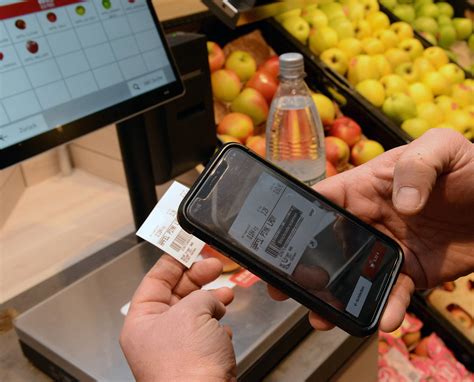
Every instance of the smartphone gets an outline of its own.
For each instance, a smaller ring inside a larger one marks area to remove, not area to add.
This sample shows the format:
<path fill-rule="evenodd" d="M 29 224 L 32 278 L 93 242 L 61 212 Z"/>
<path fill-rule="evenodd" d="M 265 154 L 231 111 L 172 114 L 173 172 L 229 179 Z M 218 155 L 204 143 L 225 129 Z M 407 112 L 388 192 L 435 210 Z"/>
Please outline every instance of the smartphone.
<path fill-rule="evenodd" d="M 185 230 L 206 242 L 268 283 L 354 336 L 366 336 L 376 331 L 383 309 L 403 263 L 403 252 L 399 245 L 393 240 L 322 196 L 312 189 L 240 144 L 231 143 L 222 147 L 211 160 L 181 203 L 178 212 L 178 221 Z"/>

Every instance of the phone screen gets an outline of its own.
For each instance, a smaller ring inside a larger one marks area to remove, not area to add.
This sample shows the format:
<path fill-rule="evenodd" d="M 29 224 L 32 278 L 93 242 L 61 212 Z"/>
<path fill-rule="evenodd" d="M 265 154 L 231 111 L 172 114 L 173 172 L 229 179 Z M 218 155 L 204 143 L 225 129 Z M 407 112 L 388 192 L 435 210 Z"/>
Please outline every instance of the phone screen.
<path fill-rule="evenodd" d="M 215 165 L 213 170 L 202 184 L 187 208 L 188 217 L 194 225 L 225 242 L 227 246 L 256 261 L 287 279 L 362 325 L 368 325 L 373 319 L 395 266 L 400 260 L 399 253 L 376 234 L 355 219 L 342 214 L 297 183 L 290 180 L 261 161 L 238 148 L 229 148 Z"/>

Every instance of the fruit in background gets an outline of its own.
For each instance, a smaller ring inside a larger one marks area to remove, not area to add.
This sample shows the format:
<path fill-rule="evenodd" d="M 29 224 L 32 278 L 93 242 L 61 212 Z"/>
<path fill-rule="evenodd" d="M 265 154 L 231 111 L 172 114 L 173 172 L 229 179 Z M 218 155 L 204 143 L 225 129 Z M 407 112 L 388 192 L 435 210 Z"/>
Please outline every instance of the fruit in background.
<path fill-rule="evenodd" d="M 420 7 L 417 12 L 417 16 L 420 17 L 424 17 L 437 18 L 439 15 L 439 9 L 437 5 L 435 4 L 427 4 Z"/>
<path fill-rule="evenodd" d="M 348 59 L 360 54 L 362 51 L 362 46 L 361 41 L 355 38 L 345 38 L 347 39 L 340 40 L 337 45 L 337 48 L 341 49 L 346 55 Z"/>
<path fill-rule="evenodd" d="M 255 135 L 257 136 L 252 136 L 248 138 L 245 144 L 249 148 L 262 157 L 265 158 L 266 154 L 266 143 L 265 136 L 259 135 Z"/>
<path fill-rule="evenodd" d="M 428 47 L 423 53 L 423 57 L 424 57 L 430 61 L 433 66 L 437 69 L 449 63 L 449 59 L 447 55 L 443 49 L 439 47 Z"/>
<path fill-rule="evenodd" d="M 456 110 L 447 114 L 446 122 L 452 125 L 456 130 L 460 132 L 467 137 L 468 135 L 472 140 L 472 135 L 474 132 L 474 118 L 470 116 L 469 112 L 462 110 Z"/>
<path fill-rule="evenodd" d="M 408 23 L 401 21 L 403 22 L 396 22 L 392 24 L 391 23 L 390 29 L 396 33 L 400 40 L 400 41 L 405 39 L 408 38 L 413 38 L 414 34 L 413 29 Z"/>
<path fill-rule="evenodd" d="M 439 27 L 448 25 L 452 26 L 452 21 L 451 17 L 449 17 L 445 15 L 439 15 L 437 19 L 438 25 L 441 26 Z"/>
<path fill-rule="evenodd" d="M 245 143 L 245 142 L 249 136 L 253 135 L 254 131 L 254 126 L 252 121 L 250 117 L 244 114 L 240 113 L 229 113 L 222 119 L 218 125 L 217 129 L 217 133 L 221 135 L 229 135 L 237 138 L 240 142 Z"/>
<path fill-rule="evenodd" d="M 450 83 L 441 73 L 437 72 L 430 72 L 423 75 L 422 80 L 423 83 L 430 88 L 434 96 L 441 95 L 449 95 L 451 91 Z"/>
<path fill-rule="evenodd" d="M 376 157 L 381 154 L 385 151 L 383 147 L 379 142 L 372 140 L 362 140 L 355 144 L 351 151 L 351 162 L 357 166 L 365 163 Z"/>
<path fill-rule="evenodd" d="M 336 175 L 337 175 L 338 172 L 337 171 L 333 164 L 327 160 L 326 161 L 326 178 Z"/>
<path fill-rule="evenodd" d="M 383 85 L 377 80 L 370 79 L 359 82 L 356 86 L 356 90 L 368 100 L 376 107 L 381 107 L 385 100 L 385 91 Z"/>
<path fill-rule="evenodd" d="M 305 44 L 307 40 L 309 35 L 310 29 L 308 22 L 302 18 L 298 16 L 292 16 L 284 20 L 282 24 L 285 29 L 294 37 L 299 41 L 304 44 Z"/>
<path fill-rule="evenodd" d="M 348 59 L 345 53 L 341 50 L 337 48 L 331 48 L 326 50 L 322 53 L 320 57 L 322 61 L 326 63 L 329 67 L 337 72 L 342 75 L 344 75 L 348 68 Z"/>
<path fill-rule="evenodd" d="M 474 34 L 471 34 L 471 35 L 468 40 L 468 45 L 471 52 L 474 51 Z"/>
<path fill-rule="evenodd" d="M 242 113 L 248 115 L 252 120 L 255 126 L 257 126 L 264 122 L 267 118 L 269 110 L 268 105 L 265 99 L 257 90 L 250 88 L 245 88 L 233 101 L 231 105 L 231 111 Z"/>
<path fill-rule="evenodd" d="M 401 20 L 408 23 L 412 23 L 415 19 L 415 11 L 412 6 L 411 6 L 407 4 L 401 4 L 396 7 L 393 12 L 395 16 L 399 18 Z"/>
<path fill-rule="evenodd" d="M 392 73 L 392 68 L 390 64 L 385 56 L 381 54 L 377 54 L 379 55 L 375 55 L 372 57 L 374 64 L 375 64 L 377 69 L 380 76 L 384 76 L 388 75 Z"/>
<path fill-rule="evenodd" d="M 436 4 L 438 8 L 439 14 L 440 16 L 439 17 L 443 15 L 448 17 L 451 18 L 452 18 L 454 14 L 454 10 L 452 6 L 449 3 L 445 2 L 438 2 Z"/>
<path fill-rule="evenodd" d="M 341 4 L 334 2 L 330 2 L 332 3 L 324 4 L 320 5 L 320 10 L 325 13 L 329 21 L 334 18 L 343 17 L 345 17 L 345 14 L 343 8 Z"/>
<path fill-rule="evenodd" d="M 420 41 L 417 39 L 413 38 L 409 38 L 400 42 L 399 46 L 398 47 L 406 52 L 410 55 L 411 60 L 414 60 L 419 57 L 423 54 L 424 48 Z"/>
<path fill-rule="evenodd" d="M 382 54 L 385 50 L 385 45 L 379 40 L 373 37 L 367 37 L 362 40 L 362 48 L 365 53 L 369 55 Z"/>
<path fill-rule="evenodd" d="M 445 25 L 440 27 L 439 31 L 438 40 L 438 45 L 446 49 L 450 48 L 452 44 L 456 41 L 456 31 L 454 27 L 450 25 Z"/>
<path fill-rule="evenodd" d="M 453 25 L 456 31 L 457 39 L 460 40 L 465 40 L 469 38 L 469 37 L 473 32 L 473 27 L 472 22 L 470 19 L 464 18 L 454 18 L 453 21 Z"/>
<path fill-rule="evenodd" d="M 259 69 L 260 70 L 264 71 L 272 75 L 273 77 L 278 78 L 279 74 L 279 57 L 275 55 L 271 57 L 264 62 Z"/>
<path fill-rule="evenodd" d="M 223 143 L 230 143 L 232 142 L 241 143 L 240 140 L 232 136 L 228 135 L 220 135 L 218 134 L 217 136 L 219 140 Z"/>
<path fill-rule="evenodd" d="M 425 120 L 430 124 L 430 128 L 440 124 L 444 122 L 445 118 L 444 114 L 440 107 L 432 102 L 426 102 L 417 105 L 417 117 Z"/>
<path fill-rule="evenodd" d="M 344 141 L 351 147 L 359 141 L 362 137 L 362 130 L 360 126 L 352 119 L 348 117 L 339 117 L 333 121 L 330 128 L 328 132 L 330 136 L 334 136 L 339 138 Z"/>
<path fill-rule="evenodd" d="M 385 76 L 381 78 L 380 82 L 384 87 L 386 97 L 396 93 L 404 93 L 408 91 L 408 85 L 406 81 L 401 77 L 395 74 L 391 74 Z"/>
<path fill-rule="evenodd" d="M 387 59 L 393 68 L 395 68 L 404 63 L 407 63 L 411 61 L 409 53 L 399 48 L 390 48 L 384 54 Z"/>
<path fill-rule="evenodd" d="M 417 138 L 424 134 L 424 133 L 432 127 L 429 123 L 429 122 L 423 119 L 419 118 L 412 118 L 414 119 L 409 119 L 403 122 L 401 126 L 402 130 L 404 131 L 413 138 Z"/>
<path fill-rule="evenodd" d="M 403 79 L 409 83 L 413 83 L 419 80 L 419 74 L 420 74 L 416 68 L 412 63 L 404 63 L 402 64 L 401 64 L 395 68 L 395 73 L 402 77 Z"/>
<path fill-rule="evenodd" d="M 222 68 L 225 62 L 225 56 L 223 51 L 217 43 L 210 41 L 207 42 L 208 59 L 211 73 L 217 70 Z"/>
<path fill-rule="evenodd" d="M 466 106 L 474 105 L 474 86 L 467 85 L 463 82 L 464 83 L 457 84 L 452 87 L 452 92 L 451 96 L 454 101 L 458 104 L 463 107 L 468 107 Z"/>
<path fill-rule="evenodd" d="M 380 75 L 377 68 L 374 63 L 372 57 L 365 55 L 360 55 L 351 59 L 349 63 L 348 74 L 348 81 L 354 85 L 364 80 L 371 79 L 379 79 Z"/>
<path fill-rule="evenodd" d="M 256 90 L 260 92 L 264 97 L 266 101 L 270 104 L 278 87 L 278 83 L 277 79 L 267 72 L 263 70 L 259 70 L 252 76 L 245 86 Z"/>
<path fill-rule="evenodd" d="M 438 72 L 442 74 L 445 78 L 447 78 L 451 85 L 458 84 L 464 81 L 465 77 L 465 73 L 458 65 L 451 63 L 443 66 L 439 68 Z"/>
<path fill-rule="evenodd" d="M 427 58 L 423 57 L 415 58 L 414 65 L 417 69 L 419 73 L 427 73 L 433 71 L 437 70 L 436 69 L 433 65 Z"/>
<path fill-rule="evenodd" d="M 233 71 L 225 69 L 220 69 L 211 74 L 211 82 L 213 95 L 218 99 L 225 102 L 230 102 L 234 100 L 239 94 L 241 89 L 241 82 L 238 76 Z"/>
<path fill-rule="evenodd" d="M 434 97 L 430 89 L 424 84 L 420 82 L 416 82 L 409 85 L 408 92 L 409 96 L 414 100 L 416 104 L 419 104 L 427 102 L 433 102 L 434 98 Z"/>
<path fill-rule="evenodd" d="M 384 44 L 386 50 L 387 49 L 394 48 L 398 46 L 399 42 L 399 40 L 398 36 L 394 31 L 387 29 L 385 30 L 380 30 L 374 33 L 374 37 L 378 39 Z"/>
<path fill-rule="evenodd" d="M 335 117 L 336 113 L 335 107 L 332 101 L 327 97 L 321 94 L 312 93 L 312 98 L 318 111 L 320 117 L 322 122 L 324 126 L 330 125 L 333 121 Z"/>
<path fill-rule="evenodd" d="M 241 267 L 239 265 L 228 258 L 207 244 L 206 243 L 200 253 L 200 255 L 204 258 L 216 258 L 222 263 L 223 267 L 223 272 L 231 272 Z"/>
<path fill-rule="evenodd" d="M 309 38 L 309 46 L 311 51 L 316 54 L 320 54 L 327 49 L 332 48 L 336 46 L 338 42 L 338 36 L 336 32 L 332 28 L 328 27 L 323 27 L 318 30 L 313 30 Z"/>
<path fill-rule="evenodd" d="M 390 10 L 392 10 L 398 5 L 397 0 L 381 0 L 378 2 Z"/>
<path fill-rule="evenodd" d="M 438 25 L 436 21 L 432 18 L 428 17 L 420 17 L 415 20 L 413 24 L 415 29 L 419 31 L 430 33 L 434 35 L 436 35 L 438 31 Z"/>
<path fill-rule="evenodd" d="M 364 19 L 365 17 L 365 12 L 364 7 L 361 3 L 353 2 L 348 5 L 344 7 L 344 10 L 347 15 L 348 19 L 352 21 L 352 22 Z"/>
<path fill-rule="evenodd" d="M 417 117 L 416 105 L 415 102 L 412 98 L 405 94 L 401 93 L 395 93 L 387 97 L 383 105 L 383 110 L 386 115 L 397 123 L 401 123 L 406 120 Z"/>
<path fill-rule="evenodd" d="M 323 12 L 319 9 L 312 9 L 311 11 L 303 12 L 301 16 L 309 23 L 310 27 L 315 28 L 320 28 L 328 25 L 328 19 L 325 13 Z"/>
<path fill-rule="evenodd" d="M 366 16 L 367 16 L 378 11 L 379 11 L 379 7 L 378 2 L 377 0 L 358 0 L 364 7 L 364 11 Z"/>
<path fill-rule="evenodd" d="M 335 168 L 339 170 L 345 167 L 349 160 L 350 154 L 350 150 L 348 145 L 341 139 L 333 136 L 325 137 L 325 146 L 326 158 Z"/>
<path fill-rule="evenodd" d="M 436 37 L 433 34 L 425 32 L 419 31 L 420 35 L 426 39 L 431 44 L 435 46 L 436 46 L 438 42 Z"/>
<path fill-rule="evenodd" d="M 356 38 L 361 39 L 366 38 L 371 36 L 372 32 L 372 30 L 369 23 L 365 20 L 358 20 L 354 25 L 354 34 Z"/>
<path fill-rule="evenodd" d="M 390 25 L 390 21 L 388 17 L 385 13 L 379 11 L 368 15 L 366 19 L 369 23 L 373 32 L 380 30 L 384 30 L 388 29 Z"/>
<path fill-rule="evenodd" d="M 453 111 L 458 110 L 460 109 L 460 105 L 455 102 L 452 98 L 444 95 L 435 98 L 434 102 L 443 112 L 446 115 Z"/>
<path fill-rule="evenodd" d="M 338 40 L 341 40 L 345 38 L 349 38 L 354 37 L 354 29 L 352 24 L 351 21 L 346 18 L 338 18 L 330 20 L 329 25 L 329 26 L 335 30 L 338 36 Z"/>
<path fill-rule="evenodd" d="M 276 16 L 275 17 L 276 21 L 280 23 L 281 23 L 287 18 L 297 16 L 301 16 L 302 11 L 300 8 L 296 8 L 289 11 L 284 12 Z"/>
<path fill-rule="evenodd" d="M 255 59 L 247 52 L 238 50 L 231 53 L 228 57 L 225 63 L 225 69 L 231 70 L 235 72 L 242 82 L 244 82 L 251 78 L 256 71 L 256 67 L 257 67 Z"/>

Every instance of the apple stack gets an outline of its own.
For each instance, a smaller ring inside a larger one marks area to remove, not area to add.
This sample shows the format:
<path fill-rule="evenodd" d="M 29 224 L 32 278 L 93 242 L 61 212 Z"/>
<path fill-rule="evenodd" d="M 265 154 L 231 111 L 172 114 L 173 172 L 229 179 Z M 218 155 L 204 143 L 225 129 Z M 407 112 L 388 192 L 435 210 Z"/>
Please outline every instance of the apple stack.
<path fill-rule="evenodd" d="M 416 138 L 432 127 L 443 127 L 455 129 L 470 139 L 474 139 L 474 81 L 466 78 L 464 72 L 458 65 L 450 63 L 447 53 L 440 47 L 430 47 L 425 49 L 419 40 L 415 38 L 412 27 L 407 22 L 397 22 L 391 25 L 387 15 L 380 11 L 377 0 L 321 0 L 320 5 L 313 5 L 283 13 L 276 18 L 286 30 L 301 42 L 308 44 L 311 51 L 319 56 L 326 65 L 341 75 L 345 76 L 361 95 L 382 111 L 412 137 Z"/>
<path fill-rule="evenodd" d="M 460 41 L 467 42 L 470 51 L 474 53 L 474 43 L 473 24 L 470 19 L 461 17 L 453 18 L 454 14 L 453 7 L 448 3 L 443 1 L 435 3 L 433 0 L 380 0 L 381 5 L 382 4 L 401 20 L 411 24 L 430 42 L 434 45 L 438 45 L 448 50 L 455 42 Z"/>
<path fill-rule="evenodd" d="M 218 122 L 217 133 L 222 142 L 239 142 L 245 144 L 260 155 L 265 156 L 265 136 L 257 133 L 262 131 L 269 112 L 269 106 L 278 87 L 279 62 L 277 56 L 272 56 L 258 68 L 255 58 L 248 52 L 241 50 L 232 51 L 227 58 L 218 43 L 209 41 L 207 45 L 211 77 L 212 92 L 215 99 L 223 106 L 225 116 Z"/>

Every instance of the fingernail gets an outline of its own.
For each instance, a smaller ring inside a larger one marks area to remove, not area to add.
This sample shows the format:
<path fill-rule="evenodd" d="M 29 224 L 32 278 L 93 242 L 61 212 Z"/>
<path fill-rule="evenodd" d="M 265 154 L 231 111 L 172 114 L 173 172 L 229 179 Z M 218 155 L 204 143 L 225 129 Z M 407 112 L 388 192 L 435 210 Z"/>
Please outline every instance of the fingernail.
<path fill-rule="evenodd" d="M 397 208 L 405 210 L 412 210 L 416 209 L 419 205 L 421 201 L 421 197 L 420 193 L 417 188 L 409 187 L 401 187 L 398 191 L 396 198 L 396 202 Z"/>

